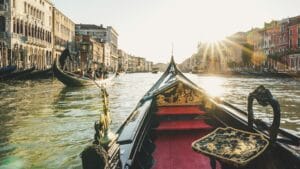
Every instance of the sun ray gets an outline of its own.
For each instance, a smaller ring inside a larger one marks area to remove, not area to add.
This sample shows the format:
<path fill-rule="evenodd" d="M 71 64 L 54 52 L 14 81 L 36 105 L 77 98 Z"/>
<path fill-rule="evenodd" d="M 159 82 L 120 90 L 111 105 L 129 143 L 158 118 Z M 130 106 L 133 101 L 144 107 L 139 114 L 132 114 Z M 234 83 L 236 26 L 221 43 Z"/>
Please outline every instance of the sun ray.
<path fill-rule="evenodd" d="M 221 71 L 220 69 L 221 72 L 222 68 L 222 65 L 225 65 L 221 63 L 224 61 L 222 60 L 225 59 L 222 49 L 220 47 L 220 42 L 217 42 L 215 45 L 218 53 L 219 55 L 219 62 Z"/>
<path fill-rule="evenodd" d="M 229 39 L 224 39 L 225 41 L 236 47 L 241 49 L 250 54 L 253 54 L 254 53 L 253 50 L 251 50 L 238 43 L 235 42 Z"/>
<path fill-rule="evenodd" d="M 207 55 L 209 46 L 207 44 L 203 44 L 205 45 L 205 47 L 202 59 L 202 65 L 201 65 L 202 67 L 204 63 L 205 65 L 207 61 Z"/>

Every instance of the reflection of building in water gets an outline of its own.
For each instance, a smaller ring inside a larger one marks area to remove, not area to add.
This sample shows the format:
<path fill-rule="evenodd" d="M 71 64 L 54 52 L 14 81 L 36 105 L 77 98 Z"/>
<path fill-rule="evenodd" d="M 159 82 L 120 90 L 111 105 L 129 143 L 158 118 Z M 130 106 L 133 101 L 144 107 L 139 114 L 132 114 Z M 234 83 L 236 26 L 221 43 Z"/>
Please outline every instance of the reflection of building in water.
<path fill-rule="evenodd" d="M 17 65 L 18 69 L 26 68 L 34 66 L 38 69 L 44 69 L 47 67 L 51 66 L 53 58 L 52 57 L 52 44 L 53 40 L 52 31 L 52 15 L 53 5 L 50 1 L 46 0 L 1 0 L 0 3 L 0 46 L 1 66 L 12 65 Z"/>

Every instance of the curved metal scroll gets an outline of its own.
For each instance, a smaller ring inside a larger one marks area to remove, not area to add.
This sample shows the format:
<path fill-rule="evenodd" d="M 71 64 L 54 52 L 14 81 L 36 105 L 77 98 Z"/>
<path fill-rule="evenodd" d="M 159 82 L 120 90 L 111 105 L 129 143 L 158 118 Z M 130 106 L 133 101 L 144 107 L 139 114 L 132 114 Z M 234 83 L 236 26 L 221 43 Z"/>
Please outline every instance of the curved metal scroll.
<path fill-rule="evenodd" d="M 280 112 L 281 112 L 279 103 L 278 102 L 272 95 L 270 91 L 263 86 L 259 86 L 255 91 L 249 94 L 248 99 L 248 126 L 252 128 L 253 126 L 254 121 L 253 108 L 253 102 L 255 98 L 259 104 L 265 107 L 269 105 L 273 108 L 273 113 L 274 115 L 272 125 L 271 125 L 269 133 L 270 137 L 270 142 L 273 143 L 276 141 L 278 132 L 279 131 L 280 121 Z"/>

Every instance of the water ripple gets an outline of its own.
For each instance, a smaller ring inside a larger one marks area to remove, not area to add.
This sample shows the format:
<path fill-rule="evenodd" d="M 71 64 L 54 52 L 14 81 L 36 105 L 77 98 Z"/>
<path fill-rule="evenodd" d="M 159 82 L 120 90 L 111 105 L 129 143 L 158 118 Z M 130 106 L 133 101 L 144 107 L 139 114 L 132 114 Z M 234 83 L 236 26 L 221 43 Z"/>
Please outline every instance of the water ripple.
<path fill-rule="evenodd" d="M 90 144 L 93 138 L 94 131 L 93 126 L 95 121 L 98 119 L 102 109 L 102 101 L 100 97 L 100 91 L 97 87 L 79 88 L 65 88 L 56 79 L 36 82 L 19 82 L 12 84 L 6 84 L 0 83 L 0 168 L 12 168 L 16 169 L 31 168 L 72 168 L 81 169 L 80 153 L 86 145 Z M 298 81 L 290 80 L 226 77 L 200 76 L 190 74 L 186 75 L 199 85 L 206 89 L 211 95 L 221 97 L 246 111 L 246 103 L 248 94 L 253 91 L 256 87 L 262 84 L 269 88 L 281 104 L 282 110 L 282 121 L 281 126 L 299 135 L 300 127 L 299 113 L 300 103 L 300 84 Z M 155 82 L 159 78 L 160 74 L 142 73 L 140 74 L 127 74 L 119 77 L 112 83 L 108 85 L 108 90 L 110 101 L 110 109 L 113 122 L 112 129 L 114 132 L 126 118 L 136 105 L 139 100 L 145 93 Z M 272 120 L 272 110 L 269 108 L 262 108 L 256 105 L 254 108 L 255 112 L 255 116 L 269 122 Z"/>

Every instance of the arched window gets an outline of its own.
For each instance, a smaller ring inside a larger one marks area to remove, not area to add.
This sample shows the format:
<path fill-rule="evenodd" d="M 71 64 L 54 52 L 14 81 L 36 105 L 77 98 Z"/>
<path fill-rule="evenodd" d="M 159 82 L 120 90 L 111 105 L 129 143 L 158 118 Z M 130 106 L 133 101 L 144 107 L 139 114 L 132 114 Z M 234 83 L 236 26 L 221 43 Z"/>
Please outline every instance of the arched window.
<path fill-rule="evenodd" d="M 23 26 L 23 20 L 21 20 L 20 23 L 20 34 L 21 34 L 25 33 L 23 32 L 24 26 L 23 28 L 24 24 Z"/>
<path fill-rule="evenodd" d="M 16 33 L 18 33 L 19 35 L 20 31 L 20 22 L 18 18 L 17 20 L 17 29 Z"/>
<path fill-rule="evenodd" d="M 48 31 L 45 31 L 45 41 L 48 41 Z"/>
<path fill-rule="evenodd" d="M 27 35 L 28 37 L 28 26 L 26 21 L 25 23 L 25 27 L 24 25 L 25 31 L 26 32 L 24 32 L 26 37 Z"/>
<path fill-rule="evenodd" d="M 35 37 L 34 25 L 31 25 L 31 36 L 34 37 Z"/>
<path fill-rule="evenodd" d="M 13 18 L 13 32 L 16 33 L 16 20 L 17 19 Z"/>
<path fill-rule="evenodd" d="M 42 39 L 42 29 L 41 27 L 39 32 L 40 36 L 41 41 Z"/>
<path fill-rule="evenodd" d="M 28 24 L 28 36 L 32 37 L 30 36 L 32 36 L 31 31 L 31 24 Z"/>
<path fill-rule="evenodd" d="M 6 22 L 6 20 L 4 16 L 0 16 L 0 32 L 5 32 Z"/>
<path fill-rule="evenodd" d="M 38 26 L 37 31 L 37 38 L 40 39 L 40 28 Z"/>
<path fill-rule="evenodd" d="M 37 26 L 35 24 L 34 31 L 34 36 L 36 39 L 38 35 L 37 34 Z"/>

